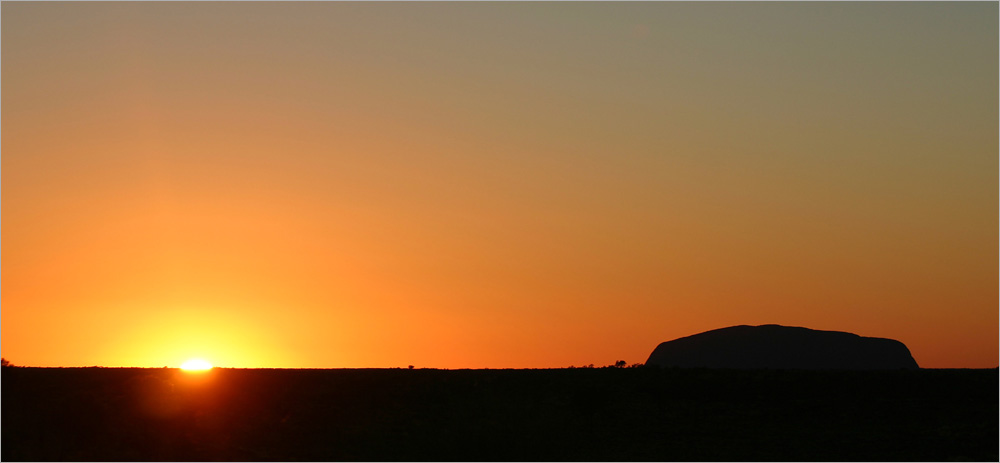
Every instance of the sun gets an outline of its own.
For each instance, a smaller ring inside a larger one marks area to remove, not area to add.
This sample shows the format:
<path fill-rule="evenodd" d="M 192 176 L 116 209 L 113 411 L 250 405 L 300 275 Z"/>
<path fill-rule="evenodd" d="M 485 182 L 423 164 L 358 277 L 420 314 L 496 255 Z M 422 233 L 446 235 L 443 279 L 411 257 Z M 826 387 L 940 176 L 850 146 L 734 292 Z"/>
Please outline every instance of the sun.
<path fill-rule="evenodd" d="M 190 359 L 182 364 L 180 367 L 182 370 L 191 371 L 206 371 L 214 367 L 208 361 L 201 359 Z"/>

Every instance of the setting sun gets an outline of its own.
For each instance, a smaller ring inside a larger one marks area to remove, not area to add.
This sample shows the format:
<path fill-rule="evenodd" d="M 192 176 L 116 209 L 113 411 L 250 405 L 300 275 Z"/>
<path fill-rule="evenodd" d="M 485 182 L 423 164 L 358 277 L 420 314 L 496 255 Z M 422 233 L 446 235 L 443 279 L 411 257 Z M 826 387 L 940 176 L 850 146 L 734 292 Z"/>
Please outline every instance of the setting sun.
<path fill-rule="evenodd" d="M 202 371 L 211 369 L 213 367 L 209 362 L 202 359 L 192 359 L 183 363 L 180 367 L 182 370 L 191 371 Z"/>

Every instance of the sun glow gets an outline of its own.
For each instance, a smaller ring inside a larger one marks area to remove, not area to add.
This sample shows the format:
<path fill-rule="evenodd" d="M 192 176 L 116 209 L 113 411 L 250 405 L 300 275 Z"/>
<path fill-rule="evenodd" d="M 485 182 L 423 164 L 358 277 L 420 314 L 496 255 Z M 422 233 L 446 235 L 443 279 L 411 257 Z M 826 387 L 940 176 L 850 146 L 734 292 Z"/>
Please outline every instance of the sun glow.
<path fill-rule="evenodd" d="M 202 359 L 192 359 L 183 363 L 180 367 L 182 370 L 191 371 L 205 371 L 210 369 L 214 367 L 208 362 Z"/>

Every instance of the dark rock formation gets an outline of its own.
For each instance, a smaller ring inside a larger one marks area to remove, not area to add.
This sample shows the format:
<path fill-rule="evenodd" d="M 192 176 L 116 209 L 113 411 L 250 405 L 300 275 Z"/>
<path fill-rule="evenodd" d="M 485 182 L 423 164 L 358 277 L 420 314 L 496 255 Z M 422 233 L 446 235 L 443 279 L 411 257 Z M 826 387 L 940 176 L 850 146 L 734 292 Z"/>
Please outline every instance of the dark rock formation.
<path fill-rule="evenodd" d="M 845 332 L 813 330 L 808 328 L 773 325 L 750 326 L 740 325 L 706 332 L 661 343 L 651 354 L 646 364 L 668 367 L 686 367 L 748 369 L 835 369 L 852 370 L 915 369 L 919 368 L 906 346 L 901 342 L 891 339 L 864 337 Z"/>

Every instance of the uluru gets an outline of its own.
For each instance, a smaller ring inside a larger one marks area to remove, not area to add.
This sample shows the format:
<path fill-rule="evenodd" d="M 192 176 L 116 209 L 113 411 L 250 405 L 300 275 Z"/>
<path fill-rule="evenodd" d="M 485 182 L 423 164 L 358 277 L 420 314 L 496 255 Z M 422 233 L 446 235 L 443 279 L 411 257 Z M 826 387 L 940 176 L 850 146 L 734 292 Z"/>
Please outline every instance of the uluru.
<path fill-rule="evenodd" d="M 652 352 L 645 364 L 665 367 L 739 369 L 863 370 L 914 369 L 920 368 L 906 345 L 897 340 L 862 336 L 846 332 L 817 330 L 801 327 L 793 327 L 770 324 L 757 326 L 740 325 L 713 330 L 661 343 Z"/>

